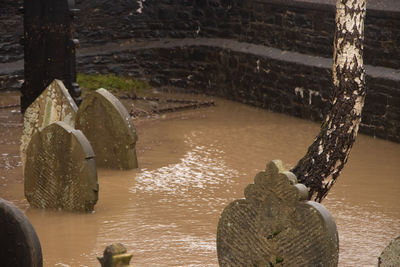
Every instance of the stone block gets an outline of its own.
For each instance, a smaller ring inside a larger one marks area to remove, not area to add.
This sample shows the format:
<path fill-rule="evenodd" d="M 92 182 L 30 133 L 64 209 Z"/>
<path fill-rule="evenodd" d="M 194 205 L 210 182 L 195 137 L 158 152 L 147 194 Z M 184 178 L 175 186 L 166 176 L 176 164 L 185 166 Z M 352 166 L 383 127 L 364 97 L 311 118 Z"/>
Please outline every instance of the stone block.
<path fill-rule="evenodd" d="M 33 227 L 26 216 L 14 205 L 0 198 L 0 248 L 1 266 L 19 266 L 42 267 L 43 265 L 41 246 L 36 233 Z"/>
<path fill-rule="evenodd" d="M 245 199 L 235 200 L 227 206 L 221 215 L 218 226 L 217 235 L 217 252 L 220 266 L 338 266 L 338 235 L 336 225 L 328 210 L 318 203 L 306 200 L 308 192 L 305 186 L 297 183 L 297 179 L 293 173 L 285 171 L 280 161 L 272 161 L 267 166 L 266 171 L 257 174 L 253 184 L 248 185 L 245 191 Z"/>
<path fill-rule="evenodd" d="M 400 266 L 400 236 L 395 239 L 391 241 L 391 243 L 387 246 L 379 257 L 378 262 L 378 267 L 385 267 Z"/>
<path fill-rule="evenodd" d="M 26 152 L 27 147 L 33 135 L 52 123 L 59 121 L 62 121 L 74 128 L 75 124 L 75 118 L 78 108 L 68 91 L 60 80 L 54 80 L 31 105 L 26 110 L 24 114 L 24 120 L 23 131 L 21 141 L 21 154 L 22 162 L 25 162 Z"/>
<path fill-rule="evenodd" d="M 48 126 L 41 131 L 33 135 L 26 152 L 27 156 L 24 173 L 25 179 L 24 189 L 26 197 L 31 206 L 38 208 L 59 209 L 71 211 L 93 211 L 95 205 L 98 199 L 98 192 L 97 171 L 94 157 L 94 153 L 89 142 L 81 131 L 75 129 L 63 122 L 57 122 Z"/>
<path fill-rule="evenodd" d="M 136 130 L 130 115 L 120 101 L 105 89 L 98 89 L 83 100 L 76 117 L 76 128 L 81 130 L 88 139 L 93 148 L 96 155 L 96 160 L 97 166 L 110 168 L 125 169 L 138 168 L 135 145 L 137 140 Z"/>

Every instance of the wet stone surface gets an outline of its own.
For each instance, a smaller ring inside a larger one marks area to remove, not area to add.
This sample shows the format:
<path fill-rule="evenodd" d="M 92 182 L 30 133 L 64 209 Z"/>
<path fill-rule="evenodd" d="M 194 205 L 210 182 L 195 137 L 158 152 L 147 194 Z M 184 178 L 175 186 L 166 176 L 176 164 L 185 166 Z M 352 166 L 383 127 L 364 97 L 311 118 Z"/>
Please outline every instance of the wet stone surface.
<path fill-rule="evenodd" d="M 106 247 L 105 251 L 104 249 L 103 257 L 97 257 L 101 264 L 101 267 L 112 267 L 116 266 L 121 267 L 132 267 L 129 263 L 132 257 L 132 254 L 127 253 L 127 251 L 125 247 L 120 243 L 116 243 Z"/>
<path fill-rule="evenodd" d="M 384 250 L 380 256 L 378 260 L 378 267 L 383 267 L 400 266 L 400 236 L 399 236 L 391 242 Z"/>
<path fill-rule="evenodd" d="M 27 109 L 24 114 L 24 123 L 23 132 L 21 140 L 21 153 L 22 161 L 24 161 L 27 147 L 32 137 L 36 132 L 40 131 L 53 122 L 62 121 L 74 128 L 75 124 L 75 116 L 78 108 L 65 87 L 60 80 L 54 80 L 32 104 Z"/>
<path fill-rule="evenodd" d="M 248 185 L 245 191 L 245 199 L 236 200 L 226 207 L 222 214 L 218 225 L 217 238 L 217 246 L 218 258 L 220 266 L 338 266 L 338 235 L 335 222 L 327 209 L 318 203 L 310 201 L 304 201 L 307 197 L 307 190 L 304 185 L 298 183 L 294 174 L 283 169 L 282 161 L 273 161 L 267 165 L 267 170 L 256 175 L 253 184 Z"/>
<path fill-rule="evenodd" d="M 98 192 L 97 171 L 92 148 L 84 135 L 79 130 L 75 130 L 63 122 L 57 122 L 48 126 L 40 132 L 36 133 L 33 137 L 27 149 L 27 155 L 25 168 L 24 172 L 25 176 L 25 195 L 31 206 L 38 208 L 44 208 L 59 209 L 71 211 L 93 211 L 98 198 Z"/>
<path fill-rule="evenodd" d="M 26 216 L 15 206 L 9 202 L 0 198 L 0 250 L 1 266 L 24 266 L 39 267 L 43 266 L 41 246 L 36 233 L 33 227 Z"/>
<path fill-rule="evenodd" d="M 138 167 L 135 147 L 137 139 L 136 129 L 129 114 L 120 101 L 105 89 L 99 89 L 88 95 L 83 101 L 78 111 L 76 119 L 76 128 L 82 131 L 88 139 L 93 148 L 96 155 L 96 160 L 97 166 L 102 167 L 121 169 L 132 169 Z"/>

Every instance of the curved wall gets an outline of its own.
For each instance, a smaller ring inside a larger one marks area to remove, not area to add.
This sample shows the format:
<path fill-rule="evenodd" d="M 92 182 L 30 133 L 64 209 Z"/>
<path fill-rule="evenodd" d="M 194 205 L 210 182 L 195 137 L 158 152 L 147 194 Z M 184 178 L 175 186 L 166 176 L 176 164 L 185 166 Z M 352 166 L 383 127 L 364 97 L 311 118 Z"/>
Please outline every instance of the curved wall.
<path fill-rule="evenodd" d="M 320 120 L 330 107 L 329 103 L 331 84 L 331 60 L 335 9 L 333 5 L 300 2 L 287 0 L 105 0 L 77 0 L 77 6 L 82 10 L 76 19 L 77 36 L 83 47 L 78 53 L 78 70 L 86 72 L 114 73 L 144 78 L 156 85 L 168 85 L 225 97 L 241 102 L 308 119 Z M 400 1 L 399 6 L 393 11 L 367 9 L 365 51 L 368 90 L 361 128 L 361 132 L 387 139 L 400 142 Z M 0 88 L 18 87 L 18 80 L 22 78 L 22 63 L 14 61 L 22 58 L 21 49 L 16 42 L 22 29 L 17 22 L 22 18 L 15 10 L 17 5 L 11 0 L 6 0 L 2 3 L 10 12 L 8 16 L 3 14 L 0 30 L 0 62 L 9 62 L 0 64 Z"/>
<path fill-rule="evenodd" d="M 306 55 L 295 52 L 290 52 L 268 47 L 235 41 L 230 39 L 194 38 L 192 39 L 166 39 L 158 41 L 136 42 L 131 43 L 110 45 L 105 49 L 101 46 L 94 50 L 82 50 L 78 61 L 80 70 L 89 73 L 112 73 L 137 77 L 143 77 L 156 86 L 172 86 L 184 88 L 188 91 L 192 91 L 225 97 L 236 101 L 303 118 L 320 121 L 325 113 L 330 109 L 331 77 L 331 67 L 332 63 L 330 59 Z M 400 142 L 400 70 L 389 72 L 380 67 L 367 66 L 367 77 L 368 91 L 360 131 L 367 134 L 394 141 Z"/>
<path fill-rule="evenodd" d="M 198 37 L 234 39 L 238 41 L 264 45 L 282 49 L 326 57 L 332 57 L 332 52 L 335 17 L 335 5 L 285 0 L 139 0 L 135 1 L 123 0 L 116 1 L 84 0 L 76 2 L 82 11 L 77 21 L 79 37 L 84 44 L 105 43 L 111 40 L 133 38 L 193 38 Z M 368 9 L 365 27 L 365 63 L 400 69 L 400 2 L 393 9 L 398 11 L 388 11 Z"/>

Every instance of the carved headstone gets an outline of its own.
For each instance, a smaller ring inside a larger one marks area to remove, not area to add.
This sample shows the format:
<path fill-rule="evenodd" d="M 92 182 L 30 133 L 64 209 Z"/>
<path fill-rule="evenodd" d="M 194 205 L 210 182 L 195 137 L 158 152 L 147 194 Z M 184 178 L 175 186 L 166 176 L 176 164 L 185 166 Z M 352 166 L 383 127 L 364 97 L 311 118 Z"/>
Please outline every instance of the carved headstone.
<path fill-rule="evenodd" d="M 83 100 L 76 117 L 76 128 L 81 130 L 89 140 L 93 148 L 96 155 L 96 160 L 97 166 L 103 167 L 125 169 L 138 168 L 135 145 L 137 140 L 137 136 L 135 127 L 129 114 L 120 101 L 105 89 L 98 89 Z"/>
<path fill-rule="evenodd" d="M 81 131 L 74 129 L 63 122 L 57 122 L 48 126 L 40 132 L 37 132 L 32 138 L 27 149 L 27 155 L 24 174 L 25 176 L 25 195 L 31 206 L 39 208 L 47 208 L 60 209 L 72 211 L 92 211 L 98 199 L 98 192 L 97 171 L 94 157 L 94 153 L 88 141 Z"/>
<path fill-rule="evenodd" d="M 33 227 L 26 216 L 16 207 L 12 204 L 0 198 L 0 258 L 1 266 L 22 266 L 41 267 L 43 266 L 41 246 L 39 240 Z"/>
<path fill-rule="evenodd" d="M 78 108 L 65 87 L 60 80 L 54 80 L 33 103 L 29 106 L 24 115 L 24 121 L 23 132 L 21 140 L 21 153 L 22 161 L 25 161 L 27 147 L 33 135 L 47 126 L 54 122 L 63 121 L 72 127 L 75 127 L 75 118 Z"/>
<path fill-rule="evenodd" d="M 129 264 L 132 257 L 132 254 L 127 253 L 127 251 L 125 247 L 120 243 L 118 243 L 107 246 L 105 250 L 104 249 L 103 257 L 98 257 L 99 262 L 100 262 L 102 267 L 132 267 Z"/>
<path fill-rule="evenodd" d="M 245 199 L 236 200 L 226 207 L 222 214 L 218 225 L 217 236 L 217 246 L 218 258 L 220 266 L 338 266 L 338 235 L 336 225 L 328 210 L 318 203 L 310 201 L 304 201 L 307 197 L 308 192 L 305 186 L 297 183 L 297 179 L 293 173 L 284 170 L 280 161 L 273 161 L 267 165 L 267 170 L 256 175 L 254 184 L 249 184 L 245 190 Z"/>
<path fill-rule="evenodd" d="M 380 256 L 378 260 L 378 267 L 389 267 L 400 266 L 400 236 L 395 239 L 391 241 L 391 242 L 384 250 Z"/>

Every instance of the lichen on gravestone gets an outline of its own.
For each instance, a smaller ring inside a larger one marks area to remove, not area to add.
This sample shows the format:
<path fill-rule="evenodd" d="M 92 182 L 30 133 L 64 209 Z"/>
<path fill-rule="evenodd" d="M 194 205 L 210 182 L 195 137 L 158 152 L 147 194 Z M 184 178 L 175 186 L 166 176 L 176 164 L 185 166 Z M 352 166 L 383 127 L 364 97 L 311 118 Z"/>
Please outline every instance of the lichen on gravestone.
<path fill-rule="evenodd" d="M 22 162 L 25 163 L 26 151 L 27 147 L 32 137 L 36 132 L 40 131 L 50 124 L 61 120 L 72 127 L 75 127 L 75 118 L 78 108 L 63 83 L 59 80 L 54 80 L 30 106 L 26 110 L 24 114 L 24 118 L 23 131 L 21 141 L 21 147 L 20 147 Z"/>
<path fill-rule="evenodd" d="M 25 196 L 32 207 L 41 208 L 59 209 L 71 211 L 93 211 L 95 205 L 98 199 L 98 185 L 96 164 L 94 158 L 94 153 L 88 141 L 81 131 L 75 129 L 63 122 L 56 122 L 48 126 L 41 131 L 34 134 L 28 146 L 26 153 L 26 161 L 24 173 L 24 184 Z"/>
<path fill-rule="evenodd" d="M 398 236 L 398 237 L 391 241 L 390 243 L 384 250 L 381 254 L 378 259 L 378 267 L 391 267 L 400 266 L 400 236 Z"/>
<path fill-rule="evenodd" d="M 135 144 L 136 145 L 137 138 L 136 130 L 132 120 L 128 112 L 118 99 L 106 90 L 101 88 L 89 94 L 82 102 L 79 108 L 76 118 L 76 128 L 81 130 L 89 140 L 93 148 L 96 155 L 96 160 L 97 166 L 102 167 L 121 169 L 132 169 L 138 167 Z"/>
<path fill-rule="evenodd" d="M 253 184 L 248 185 L 245 191 L 245 199 L 235 200 L 226 207 L 220 217 L 217 233 L 217 252 L 220 266 L 338 266 L 338 235 L 336 225 L 328 210 L 318 203 L 311 201 L 306 201 L 308 193 L 307 188 L 303 185 L 298 183 L 294 174 L 285 170 L 281 161 L 272 161 L 267 166 L 266 171 L 257 174 Z"/>
<path fill-rule="evenodd" d="M 103 257 L 99 257 L 97 258 L 101 264 L 101 267 L 133 267 L 133 266 L 129 264 L 131 259 L 133 255 L 127 252 L 126 248 L 120 243 L 116 243 L 106 247 L 105 251 L 104 249 Z"/>

